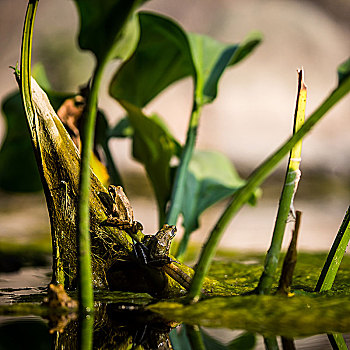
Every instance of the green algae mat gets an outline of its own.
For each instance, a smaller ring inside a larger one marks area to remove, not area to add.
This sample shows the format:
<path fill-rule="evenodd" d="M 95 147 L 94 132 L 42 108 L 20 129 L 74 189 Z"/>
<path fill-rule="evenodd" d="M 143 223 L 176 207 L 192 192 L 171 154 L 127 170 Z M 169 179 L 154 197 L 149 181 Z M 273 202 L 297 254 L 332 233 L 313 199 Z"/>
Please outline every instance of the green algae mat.
<path fill-rule="evenodd" d="M 242 254 L 221 252 L 212 266 L 209 275 L 221 282 L 221 288 L 217 291 L 216 296 L 204 298 L 196 304 L 188 305 L 184 304 L 182 297 L 175 300 L 157 300 L 146 294 L 141 294 L 101 291 L 95 291 L 96 308 L 97 316 L 101 309 L 101 305 L 108 306 L 117 305 L 117 309 L 125 312 L 140 313 L 141 317 L 151 311 L 162 318 L 165 323 L 177 324 L 181 323 L 219 328 L 239 329 L 266 335 L 280 335 L 288 337 L 297 337 L 323 333 L 336 332 L 346 333 L 350 331 L 350 305 L 349 301 L 350 289 L 350 257 L 345 255 L 332 289 L 325 293 L 317 293 L 313 292 L 326 257 L 326 254 L 299 254 L 292 287 L 292 292 L 290 296 L 260 296 L 251 294 L 258 282 L 262 269 L 264 256 L 257 254 Z M 21 291 L 17 289 L 15 301 L 11 304 L 0 304 L 0 315 L 38 315 L 46 317 L 49 312 L 41 304 L 44 295 L 40 294 L 21 295 Z"/>

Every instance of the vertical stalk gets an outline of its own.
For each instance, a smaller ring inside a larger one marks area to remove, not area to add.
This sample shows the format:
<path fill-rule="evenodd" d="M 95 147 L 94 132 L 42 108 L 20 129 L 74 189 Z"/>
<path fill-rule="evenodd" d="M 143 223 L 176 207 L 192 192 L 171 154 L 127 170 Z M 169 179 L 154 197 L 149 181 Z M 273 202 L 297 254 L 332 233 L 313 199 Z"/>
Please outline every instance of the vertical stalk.
<path fill-rule="evenodd" d="M 323 268 L 316 286 L 315 288 L 315 292 L 321 292 L 326 291 L 331 289 L 348 244 L 350 239 L 350 206 L 347 211 L 334 241 Z M 348 349 L 344 339 L 343 335 L 339 333 L 328 333 L 328 337 L 333 349 Z"/>
<path fill-rule="evenodd" d="M 80 181 L 79 188 L 78 219 L 78 257 L 79 295 L 79 305 L 81 313 L 89 313 L 93 311 L 93 297 L 92 274 L 91 265 L 90 242 L 90 224 L 89 207 L 90 185 L 90 166 L 94 135 L 97 109 L 97 100 L 98 92 L 101 81 L 103 70 L 106 60 L 100 64 L 97 64 L 94 72 L 90 94 L 88 98 L 82 136 L 81 161 Z"/>
<path fill-rule="evenodd" d="M 179 166 L 177 169 L 171 195 L 170 202 L 170 207 L 167 213 L 166 219 L 166 223 L 170 225 L 176 225 L 177 220 L 182 208 L 182 202 L 185 188 L 185 183 L 187 174 L 188 166 L 192 156 L 195 144 L 197 133 L 198 123 L 201 111 L 201 106 L 194 102 L 189 125 L 186 142 L 182 153 Z"/>
<path fill-rule="evenodd" d="M 296 265 L 297 259 L 297 241 L 300 227 L 301 217 L 301 211 L 296 211 L 295 227 L 292 234 L 292 238 L 285 257 L 284 260 L 278 288 L 276 293 L 283 295 L 289 295 L 293 277 L 294 271 Z"/>
<path fill-rule="evenodd" d="M 331 344 L 331 345 L 334 350 L 348 350 L 348 348 L 343 336 L 341 333 L 332 333 L 327 335 Z"/>
<path fill-rule="evenodd" d="M 189 232 L 185 230 L 179 245 L 176 252 L 175 257 L 178 259 L 176 260 L 182 261 L 183 258 L 187 249 L 188 244 L 190 235 L 190 232 Z"/>
<path fill-rule="evenodd" d="M 301 157 L 302 140 L 301 140 L 295 144 L 291 151 L 283 190 L 281 196 L 273 234 L 271 244 L 265 259 L 265 264 L 263 272 L 256 290 L 258 294 L 269 294 L 274 278 L 278 263 L 287 220 L 289 213 L 292 213 L 295 218 L 293 205 L 293 201 L 300 177 L 301 174 L 299 168 Z M 301 69 L 298 73 L 299 77 L 298 89 L 295 113 L 293 133 L 296 133 L 304 123 L 305 116 L 306 98 L 307 92 L 306 87 L 303 81 L 303 72 Z"/>
<path fill-rule="evenodd" d="M 345 251 L 350 239 L 350 206 L 349 206 L 332 246 L 325 263 L 316 286 L 315 288 L 315 292 L 321 292 L 325 291 L 330 290 L 332 286 L 341 262 L 343 258 Z"/>
<path fill-rule="evenodd" d="M 192 350 L 205 350 L 206 348 L 202 338 L 202 336 L 199 328 L 198 325 L 182 325 L 185 329 Z"/>
<path fill-rule="evenodd" d="M 78 341 L 78 349 L 83 350 L 89 350 L 93 349 L 93 332 L 94 318 L 90 315 L 86 315 L 80 314 L 79 317 Z"/>
<path fill-rule="evenodd" d="M 279 350 L 279 348 L 276 336 L 267 336 L 269 337 L 264 337 L 264 341 L 265 349 L 268 350 Z"/>
<path fill-rule="evenodd" d="M 32 141 L 36 140 L 34 133 L 34 127 L 35 113 L 32 97 L 31 84 L 31 63 L 32 43 L 34 24 L 36 12 L 39 0 L 30 0 L 28 4 L 23 31 L 21 51 L 20 74 L 20 88 L 24 109 L 26 114 Z"/>

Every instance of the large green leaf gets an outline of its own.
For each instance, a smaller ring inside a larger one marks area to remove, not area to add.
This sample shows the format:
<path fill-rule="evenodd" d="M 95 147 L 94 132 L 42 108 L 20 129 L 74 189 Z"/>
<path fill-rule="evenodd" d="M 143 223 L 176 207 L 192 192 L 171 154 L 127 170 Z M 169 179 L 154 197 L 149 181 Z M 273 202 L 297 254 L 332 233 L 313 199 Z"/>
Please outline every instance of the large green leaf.
<path fill-rule="evenodd" d="M 142 113 L 140 109 L 128 105 L 129 118 L 134 130 L 133 139 L 133 156 L 145 166 L 148 175 L 152 183 L 158 203 L 159 211 L 160 215 L 164 215 L 166 204 L 169 198 L 171 187 L 171 172 L 170 161 L 173 156 L 177 154 L 179 145 L 162 125 L 159 121 L 159 117 L 153 116 L 149 118 Z"/>
<path fill-rule="evenodd" d="M 139 17 L 141 34 L 139 43 L 132 57 L 120 67 L 112 81 L 110 87 L 110 94 L 118 100 L 123 100 L 141 108 L 144 106 L 160 92 L 172 83 L 186 76 L 194 74 L 188 41 L 186 35 L 180 27 L 174 22 L 164 17 L 148 13 L 140 13 Z"/>
<path fill-rule="evenodd" d="M 260 33 L 254 33 L 240 44 L 225 44 L 203 35 L 186 33 L 177 23 L 165 17 L 143 12 L 139 14 L 141 33 L 139 43 L 132 57 L 122 65 L 113 78 L 110 88 L 111 95 L 120 101 L 126 101 L 141 108 L 144 106 L 168 86 L 174 82 L 186 76 L 192 76 L 195 83 L 195 97 L 197 103 L 202 104 L 210 102 L 216 97 L 218 81 L 227 66 L 236 64 L 250 53 L 261 41 Z"/>
<path fill-rule="evenodd" d="M 139 0 L 131 0 L 127 1 L 119 0 L 101 0 L 97 2 L 93 0 L 75 0 L 77 5 L 80 17 L 80 31 L 78 39 L 80 47 L 83 49 L 92 51 L 99 62 L 103 61 L 107 55 L 118 57 L 125 59 L 131 54 L 138 41 L 138 21 L 130 16 L 137 5 L 143 2 Z M 113 48 L 113 52 L 110 53 L 111 48 Z M 129 23 L 126 24 L 129 19 Z"/>
<path fill-rule="evenodd" d="M 245 181 L 241 179 L 230 160 L 222 154 L 217 152 L 201 151 L 196 151 L 193 156 L 190 163 L 186 181 L 182 211 L 184 219 L 183 222 L 186 232 L 190 233 L 199 227 L 198 219 L 203 211 L 215 203 L 234 194 L 238 189 L 244 185 Z M 258 192 L 250 199 L 250 203 L 254 203 L 257 197 Z"/>

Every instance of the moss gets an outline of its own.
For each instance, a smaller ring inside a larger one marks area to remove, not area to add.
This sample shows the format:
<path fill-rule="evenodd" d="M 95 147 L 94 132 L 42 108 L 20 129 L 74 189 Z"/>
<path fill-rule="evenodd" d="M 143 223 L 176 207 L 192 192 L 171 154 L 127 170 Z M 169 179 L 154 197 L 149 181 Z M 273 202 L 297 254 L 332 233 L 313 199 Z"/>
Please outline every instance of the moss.
<path fill-rule="evenodd" d="M 209 274 L 218 281 L 208 278 L 206 282 L 207 286 L 212 288 L 212 297 L 208 297 L 193 305 L 182 305 L 183 298 L 178 298 L 173 301 L 162 301 L 158 302 L 147 294 L 135 293 L 99 291 L 95 291 L 95 301 L 99 304 L 111 303 L 134 304 L 160 314 L 166 319 L 191 324 L 197 324 L 210 327 L 223 327 L 233 329 L 242 329 L 267 335 L 283 335 L 289 337 L 304 336 L 314 334 L 330 332 L 350 332 L 350 325 L 348 296 L 350 292 L 350 257 L 345 256 L 339 270 L 334 286 L 330 292 L 320 294 L 312 292 L 327 254 L 299 254 L 292 290 L 295 293 L 293 297 L 242 295 L 254 289 L 261 274 L 264 258 L 264 254 L 242 254 L 233 252 L 231 257 L 227 252 L 215 260 Z M 40 314 L 44 312 L 36 303 L 44 296 L 36 294 L 32 298 L 28 295 L 18 301 L 31 301 L 35 304 L 17 304 L 0 306 L 0 314 Z M 187 270 L 187 274 L 192 274 L 192 270 Z M 69 295 L 75 298 L 74 292 Z"/>
<path fill-rule="evenodd" d="M 267 335 L 282 335 L 288 337 L 304 336 L 321 333 L 333 332 L 348 332 L 350 328 L 350 320 L 349 316 L 350 306 L 347 297 L 333 297 L 321 296 L 317 297 L 301 296 L 296 296 L 289 298 L 278 296 L 264 296 L 250 295 L 252 296 L 218 297 L 204 300 L 192 305 L 185 305 L 174 302 L 161 302 L 148 306 L 149 309 L 160 314 L 164 317 L 180 322 L 184 322 L 188 324 L 196 324 L 209 327 L 222 327 L 232 329 L 242 329 Z"/>

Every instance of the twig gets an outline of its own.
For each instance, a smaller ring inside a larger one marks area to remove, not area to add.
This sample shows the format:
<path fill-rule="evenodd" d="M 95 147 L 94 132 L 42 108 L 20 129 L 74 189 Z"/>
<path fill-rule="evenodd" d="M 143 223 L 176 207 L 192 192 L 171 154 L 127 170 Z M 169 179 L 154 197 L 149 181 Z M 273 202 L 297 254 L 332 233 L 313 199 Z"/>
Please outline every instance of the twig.
<path fill-rule="evenodd" d="M 278 288 L 276 293 L 287 295 L 289 295 L 290 291 L 290 287 L 292 283 L 293 275 L 295 267 L 297 260 L 297 241 L 300 227 L 301 217 L 302 213 L 300 211 L 296 211 L 295 227 L 293 231 L 292 238 L 284 260 Z"/>

